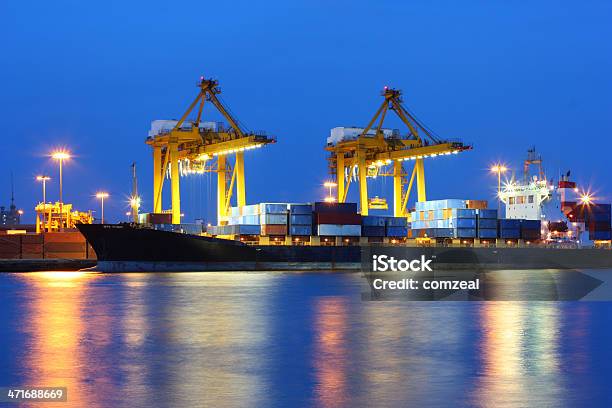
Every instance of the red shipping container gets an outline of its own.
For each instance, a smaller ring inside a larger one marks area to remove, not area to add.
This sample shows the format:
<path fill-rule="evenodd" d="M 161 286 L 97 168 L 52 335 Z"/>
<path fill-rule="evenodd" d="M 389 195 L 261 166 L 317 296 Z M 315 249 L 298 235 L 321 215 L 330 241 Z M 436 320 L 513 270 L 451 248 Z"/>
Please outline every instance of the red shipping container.
<path fill-rule="evenodd" d="M 287 235 L 287 227 L 286 225 L 264 224 L 265 225 L 261 225 L 261 235 L 267 236 L 274 235 Z"/>
<path fill-rule="evenodd" d="M 361 225 L 361 215 L 352 213 L 315 213 L 315 220 L 317 224 L 330 224 L 353 225 Z"/>
<path fill-rule="evenodd" d="M 149 216 L 149 220 L 148 220 L 150 224 L 171 224 L 172 222 L 172 215 L 169 213 L 150 213 Z"/>

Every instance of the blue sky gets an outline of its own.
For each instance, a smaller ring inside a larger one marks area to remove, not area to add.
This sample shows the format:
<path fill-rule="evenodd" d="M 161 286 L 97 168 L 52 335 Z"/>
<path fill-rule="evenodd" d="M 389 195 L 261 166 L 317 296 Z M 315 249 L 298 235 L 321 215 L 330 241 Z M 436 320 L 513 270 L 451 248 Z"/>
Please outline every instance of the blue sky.
<path fill-rule="evenodd" d="M 57 198 L 57 168 L 45 155 L 56 146 L 67 146 L 76 156 L 65 170 L 65 200 L 83 209 L 99 207 L 93 195 L 98 188 L 111 192 L 106 217 L 116 221 L 123 217 L 131 184 L 130 163 L 137 161 L 145 211 L 150 207 L 152 191 L 151 150 L 144 142 L 151 120 L 180 117 L 196 93 L 195 82 L 201 74 L 218 78 L 228 107 L 252 130 L 264 130 L 278 138 L 278 144 L 246 154 L 247 201 L 311 201 L 323 197 L 322 183 L 328 176 L 323 145 L 331 127 L 366 124 L 380 102 L 380 89 L 386 85 L 403 89 L 405 104 L 442 137 L 459 138 L 474 145 L 474 150 L 461 156 L 426 161 L 429 198 L 492 198 L 496 180 L 486 170 L 498 158 L 519 171 L 526 149 L 533 144 L 543 154 L 548 175 L 556 178 L 559 171 L 570 170 L 580 184 L 593 187 L 601 199 L 612 199 L 609 163 L 612 129 L 612 3 L 604 1 L 496 1 L 407 1 L 186 2 L 33 2 L 6 0 L 0 3 L 1 16 L 0 116 L 3 126 L 0 203 L 9 205 L 11 170 L 15 176 L 17 204 L 26 211 L 26 221 L 33 221 L 33 206 L 42 193 L 34 178 L 39 172 L 50 172 L 49 199 Z M 206 177 L 183 179 L 182 200 L 187 222 L 196 217 L 214 219 L 214 184 Z M 371 184 L 372 195 L 390 192 L 391 180 Z M 209 119 L 219 119 L 208 110 Z"/>

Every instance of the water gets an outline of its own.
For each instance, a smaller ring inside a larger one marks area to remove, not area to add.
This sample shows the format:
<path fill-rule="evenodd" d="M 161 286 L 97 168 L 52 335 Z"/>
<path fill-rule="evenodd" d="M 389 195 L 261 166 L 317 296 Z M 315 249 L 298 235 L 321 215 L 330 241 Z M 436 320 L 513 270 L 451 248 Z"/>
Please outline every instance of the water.
<path fill-rule="evenodd" d="M 175 274 L 46 273 L 0 274 L 0 386 L 67 386 L 69 403 L 48 406 L 94 407 L 309 406 L 510 406 L 611 406 L 612 341 L 611 302 L 448 302 L 362 301 L 363 279 L 357 274 L 205 273 Z"/>

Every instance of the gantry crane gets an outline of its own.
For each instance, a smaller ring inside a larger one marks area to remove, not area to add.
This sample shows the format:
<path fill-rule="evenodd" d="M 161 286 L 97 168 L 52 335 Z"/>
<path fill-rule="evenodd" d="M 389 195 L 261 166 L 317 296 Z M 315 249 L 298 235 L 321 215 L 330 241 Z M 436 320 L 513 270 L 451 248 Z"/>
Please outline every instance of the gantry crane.
<path fill-rule="evenodd" d="M 221 103 L 217 95 L 221 92 L 218 86 L 218 81 L 201 77 L 197 85 L 200 91 L 183 115 L 171 130 L 147 138 L 146 143 L 153 148 L 154 183 L 153 212 L 158 213 L 162 212 L 162 193 L 165 176 L 169 169 L 171 185 L 171 202 L 172 224 L 180 223 L 180 188 L 179 179 L 182 169 L 199 168 L 199 172 L 208 171 L 217 173 L 217 216 L 220 225 L 228 215 L 233 191 L 236 185 L 237 206 L 246 205 L 245 186 L 244 151 L 272 143 L 276 140 L 263 134 L 248 132 L 242 129 L 226 107 Z M 205 102 L 210 102 L 219 111 L 229 124 L 229 129 L 221 125 L 217 127 L 201 127 L 202 114 Z M 196 119 L 190 122 L 187 118 L 198 105 Z M 233 170 L 228 160 L 229 155 L 235 155 Z"/>
<path fill-rule="evenodd" d="M 459 141 L 441 140 L 415 118 L 402 104 L 401 91 L 385 87 L 382 93 L 384 100 L 369 123 L 356 138 L 338 141 L 334 144 L 328 144 L 326 150 L 330 152 L 329 163 L 331 173 L 336 176 L 338 202 L 345 202 L 354 172 L 359 182 L 359 196 L 361 215 L 367 215 L 369 207 L 367 177 L 386 176 L 393 176 L 394 195 L 393 202 L 395 217 L 407 216 L 406 208 L 413 184 L 416 177 L 418 201 L 426 201 L 426 191 L 423 158 L 455 154 L 472 148 Z M 403 136 L 394 132 L 385 134 L 383 126 L 388 110 L 393 111 L 408 128 L 408 133 Z M 414 159 L 415 164 L 408 182 L 402 163 Z M 392 172 L 385 172 L 383 168 L 392 164 L 393 168 Z"/>

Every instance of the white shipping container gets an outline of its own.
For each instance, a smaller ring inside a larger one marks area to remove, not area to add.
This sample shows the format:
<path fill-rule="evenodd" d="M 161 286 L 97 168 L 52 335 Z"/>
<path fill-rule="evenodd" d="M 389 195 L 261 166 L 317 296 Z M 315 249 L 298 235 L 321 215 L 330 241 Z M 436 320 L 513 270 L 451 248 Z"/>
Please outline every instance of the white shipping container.
<path fill-rule="evenodd" d="M 317 231 L 319 236 L 361 236 L 361 225 L 350 225 L 328 224 L 319 224 Z"/>
<path fill-rule="evenodd" d="M 151 128 L 148 133 L 149 137 L 153 137 L 161 134 L 170 132 L 174 128 L 178 122 L 178 120 L 155 120 L 151 122 Z M 199 122 L 199 129 L 209 129 L 215 131 L 217 130 L 218 126 L 217 122 L 205 122 Z M 181 125 L 181 129 L 191 129 L 191 122 L 187 120 Z"/>
<path fill-rule="evenodd" d="M 328 144 L 334 145 L 342 141 L 349 140 L 354 140 L 363 132 L 364 128 L 354 127 L 335 127 L 330 130 L 330 135 L 327 139 Z M 382 129 L 383 133 L 386 137 L 390 137 L 393 133 L 393 129 Z M 373 136 L 376 134 L 375 129 L 370 129 L 367 134 Z"/>

